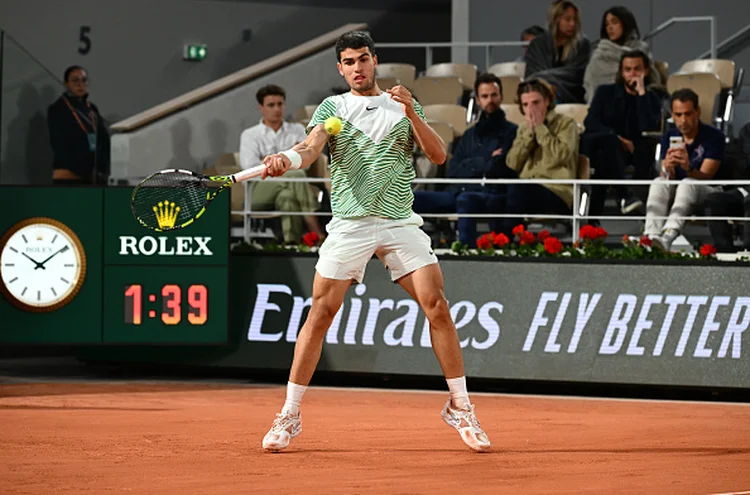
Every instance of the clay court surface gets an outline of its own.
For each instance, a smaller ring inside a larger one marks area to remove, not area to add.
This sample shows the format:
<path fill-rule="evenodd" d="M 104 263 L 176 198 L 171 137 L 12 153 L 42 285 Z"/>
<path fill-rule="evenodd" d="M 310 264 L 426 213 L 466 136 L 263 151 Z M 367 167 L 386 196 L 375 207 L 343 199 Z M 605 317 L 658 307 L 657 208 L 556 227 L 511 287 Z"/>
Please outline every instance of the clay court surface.
<path fill-rule="evenodd" d="M 303 432 L 284 453 L 264 454 L 259 444 L 284 398 L 284 387 L 174 382 L 50 382 L 0 384 L 0 493 L 58 494 L 63 493 L 233 494 L 246 493 L 372 493 L 395 494 L 426 493 L 640 493 L 711 494 L 750 491 L 750 408 L 746 405 L 530 397 L 476 394 L 473 398 L 483 425 L 493 442 L 493 452 L 478 455 L 466 449 L 455 431 L 443 424 L 438 414 L 448 394 L 429 392 L 377 391 L 310 388 L 303 405 Z"/>

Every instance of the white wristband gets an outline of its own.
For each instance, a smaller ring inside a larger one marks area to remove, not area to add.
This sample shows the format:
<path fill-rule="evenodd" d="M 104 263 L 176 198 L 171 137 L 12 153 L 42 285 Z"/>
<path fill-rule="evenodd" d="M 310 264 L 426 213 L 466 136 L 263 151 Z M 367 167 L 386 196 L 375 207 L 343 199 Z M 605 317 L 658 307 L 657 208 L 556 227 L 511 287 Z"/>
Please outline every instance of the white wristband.
<path fill-rule="evenodd" d="M 279 153 L 285 156 L 290 159 L 291 165 L 290 169 L 298 169 L 301 167 L 302 161 L 300 154 L 292 149 L 290 149 Z"/>

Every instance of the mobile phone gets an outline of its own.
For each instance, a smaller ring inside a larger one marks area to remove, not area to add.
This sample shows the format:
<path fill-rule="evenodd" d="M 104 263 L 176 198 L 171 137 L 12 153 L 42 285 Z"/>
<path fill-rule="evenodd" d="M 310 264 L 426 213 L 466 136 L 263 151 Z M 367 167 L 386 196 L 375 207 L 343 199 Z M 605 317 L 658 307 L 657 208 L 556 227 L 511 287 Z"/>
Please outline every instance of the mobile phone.
<path fill-rule="evenodd" d="M 669 147 L 670 149 L 681 148 L 683 147 L 684 140 L 682 136 L 670 136 L 669 143 Z"/>

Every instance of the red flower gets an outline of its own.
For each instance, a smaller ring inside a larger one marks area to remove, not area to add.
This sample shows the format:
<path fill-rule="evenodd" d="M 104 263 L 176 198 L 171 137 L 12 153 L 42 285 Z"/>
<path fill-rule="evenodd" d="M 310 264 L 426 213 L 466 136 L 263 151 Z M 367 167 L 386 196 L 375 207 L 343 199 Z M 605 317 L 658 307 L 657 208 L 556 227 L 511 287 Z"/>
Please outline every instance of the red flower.
<path fill-rule="evenodd" d="M 625 234 L 622 239 L 622 243 L 626 245 L 628 245 L 630 242 L 630 237 L 626 234 Z"/>
<path fill-rule="evenodd" d="M 512 233 L 515 236 L 519 236 L 519 237 L 525 232 L 525 228 L 523 224 L 519 224 L 513 228 Z"/>
<path fill-rule="evenodd" d="M 484 234 L 477 239 L 477 248 L 485 250 L 490 248 L 492 245 L 492 238 L 490 234 Z"/>
<path fill-rule="evenodd" d="M 640 237 L 639 241 L 639 245 L 645 247 L 651 247 L 652 245 L 652 240 L 646 235 L 644 235 Z"/>
<path fill-rule="evenodd" d="M 708 257 L 716 254 L 717 252 L 716 248 L 713 245 L 709 244 L 705 244 L 700 248 L 700 252 L 701 256 Z"/>
<path fill-rule="evenodd" d="M 563 248 L 561 241 L 554 237 L 548 237 L 544 239 L 544 248 L 547 253 L 552 254 L 557 254 L 561 252 Z"/>
<path fill-rule="evenodd" d="M 539 242 L 543 242 L 548 238 L 550 237 L 550 234 L 548 230 L 545 229 L 540 232 L 539 233 L 537 237 Z"/>
<path fill-rule="evenodd" d="M 533 233 L 526 231 L 525 231 L 520 234 L 520 245 L 530 245 L 534 243 L 535 239 L 535 237 Z"/>
<path fill-rule="evenodd" d="M 303 236 L 302 241 L 307 246 L 311 247 L 315 246 L 320 239 L 319 235 L 317 233 L 313 232 L 308 232 Z"/>
<path fill-rule="evenodd" d="M 591 225 L 585 225 L 580 228 L 579 233 L 579 238 L 586 240 L 595 240 L 599 238 L 607 237 L 608 233 L 604 228 L 600 227 L 595 227 Z"/>
<path fill-rule="evenodd" d="M 503 233 L 496 234 L 492 233 L 493 237 L 493 244 L 499 247 L 503 247 L 507 246 L 510 242 L 510 241 L 507 236 Z"/>

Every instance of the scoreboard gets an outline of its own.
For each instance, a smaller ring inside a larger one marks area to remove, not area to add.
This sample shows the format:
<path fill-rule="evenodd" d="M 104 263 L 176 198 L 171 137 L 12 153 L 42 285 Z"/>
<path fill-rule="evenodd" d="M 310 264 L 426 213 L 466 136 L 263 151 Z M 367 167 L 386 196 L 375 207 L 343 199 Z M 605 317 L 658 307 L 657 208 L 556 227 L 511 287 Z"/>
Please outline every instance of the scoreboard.
<path fill-rule="evenodd" d="M 131 188 L 55 187 L 0 186 L 3 214 L 0 223 L 0 343 L 84 344 L 225 344 L 228 334 L 229 194 L 219 195 L 198 222 L 185 229 L 168 232 L 154 232 L 141 227 L 133 217 L 130 208 Z"/>

